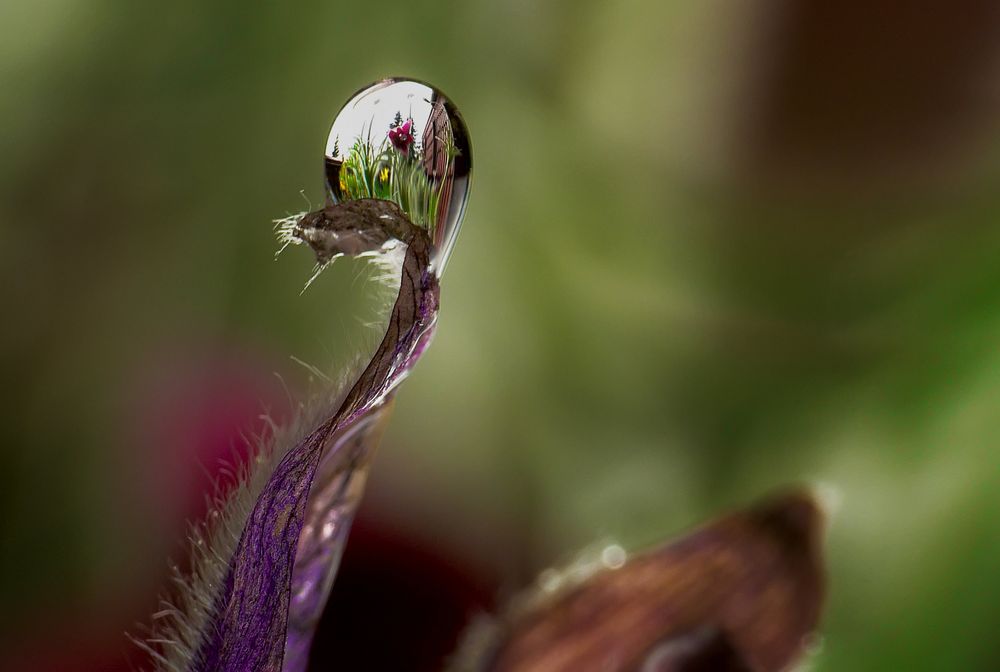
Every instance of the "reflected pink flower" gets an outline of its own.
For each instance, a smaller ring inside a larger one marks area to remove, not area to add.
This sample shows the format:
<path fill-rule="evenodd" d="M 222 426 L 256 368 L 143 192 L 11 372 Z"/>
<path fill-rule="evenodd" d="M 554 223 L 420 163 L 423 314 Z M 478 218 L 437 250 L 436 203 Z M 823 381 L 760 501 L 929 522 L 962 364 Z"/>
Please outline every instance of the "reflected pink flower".
<path fill-rule="evenodd" d="M 391 128 L 388 132 L 388 137 L 390 141 L 396 149 L 403 153 L 407 153 L 414 142 L 413 129 L 413 119 L 408 119 L 400 125 Z"/>

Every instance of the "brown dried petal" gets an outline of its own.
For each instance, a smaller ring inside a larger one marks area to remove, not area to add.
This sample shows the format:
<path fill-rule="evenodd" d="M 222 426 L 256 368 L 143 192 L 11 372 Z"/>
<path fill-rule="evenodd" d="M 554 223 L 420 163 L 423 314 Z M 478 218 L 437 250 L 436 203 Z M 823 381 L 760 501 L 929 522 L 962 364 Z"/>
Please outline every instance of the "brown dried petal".
<path fill-rule="evenodd" d="M 618 569 L 604 571 L 532 609 L 511 617 L 482 669 L 492 672 L 646 671 L 669 672 L 702 670 L 772 672 L 787 669 L 803 652 L 818 623 L 825 590 L 821 555 L 823 514 L 812 492 L 801 490 L 775 497 L 751 508 L 720 519 L 667 546 L 634 557 Z"/>

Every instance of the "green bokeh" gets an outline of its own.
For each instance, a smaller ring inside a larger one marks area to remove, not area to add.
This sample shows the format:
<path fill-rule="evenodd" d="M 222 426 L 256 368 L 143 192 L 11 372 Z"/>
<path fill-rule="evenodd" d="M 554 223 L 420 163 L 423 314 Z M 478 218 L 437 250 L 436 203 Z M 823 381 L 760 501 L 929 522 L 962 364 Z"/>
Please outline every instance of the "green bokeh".
<path fill-rule="evenodd" d="M 282 366 L 288 354 L 328 367 L 371 339 L 372 292 L 355 279 L 362 265 L 338 264 L 300 298 L 310 262 L 298 249 L 275 261 L 269 220 L 322 200 L 321 154 L 331 116 L 356 88 L 383 75 L 400 74 L 432 81 L 459 105 L 472 133 L 475 156 L 473 193 L 463 231 L 444 280 L 439 336 L 400 396 L 372 484 L 377 499 L 430 502 L 401 518 L 448 543 L 505 525 L 519 528 L 520 548 L 506 548 L 511 567 L 537 569 L 597 539 L 614 536 L 633 547 L 649 544 L 787 482 L 820 481 L 835 487 L 843 503 L 829 534 L 831 592 L 816 670 L 974 670 L 999 666 L 1000 538 L 1000 200 L 990 143 L 960 188 L 932 195 L 917 187 L 875 200 L 828 193 L 749 195 L 726 164 L 725 128 L 741 113 L 714 100 L 714 91 L 741 71 L 721 46 L 739 29 L 695 2 L 409 2 L 377 8 L 361 3 L 260 4 L 183 2 L 165 5 L 49 0 L 0 7 L 0 257 L 6 320 L 0 342 L 4 368 L 2 630 L 37 621 L 60 606 L 109 611 L 174 549 L 130 500 L 129 475 L 144 449 L 121 434 L 123 399 L 160 354 L 181 342 L 265 352 Z"/>

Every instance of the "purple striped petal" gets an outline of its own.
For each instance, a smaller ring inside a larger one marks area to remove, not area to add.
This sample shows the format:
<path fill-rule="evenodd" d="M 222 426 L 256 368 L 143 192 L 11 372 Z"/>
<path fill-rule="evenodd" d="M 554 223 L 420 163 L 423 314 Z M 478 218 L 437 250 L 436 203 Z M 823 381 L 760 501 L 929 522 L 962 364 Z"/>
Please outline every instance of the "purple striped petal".
<path fill-rule="evenodd" d="M 438 279 L 429 268 L 431 246 L 425 231 L 412 225 L 395 203 L 365 199 L 330 206 L 304 216 L 292 234 L 312 247 L 321 263 L 343 253 L 373 252 L 394 239 L 407 245 L 398 297 L 391 312 L 387 332 L 370 363 L 337 409 L 283 457 L 254 504 L 228 568 L 193 669 L 198 672 L 303 671 L 314 625 L 320 615 L 358 498 L 371 434 L 382 418 L 394 387 L 407 375 L 432 336 L 438 308 Z M 327 473 L 313 498 L 312 516 L 308 516 L 311 489 L 321 463 Z M 315 497 L 332 497 L 332 508 L 325 508 Z"/>

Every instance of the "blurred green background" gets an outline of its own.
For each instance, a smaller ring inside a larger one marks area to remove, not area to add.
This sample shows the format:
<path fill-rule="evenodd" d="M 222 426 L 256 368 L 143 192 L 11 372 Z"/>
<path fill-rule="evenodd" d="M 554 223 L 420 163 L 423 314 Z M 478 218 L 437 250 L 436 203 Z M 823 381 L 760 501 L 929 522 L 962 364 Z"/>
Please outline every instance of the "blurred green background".
<path fill-rule="evenodd" d="M 623 2 L 570 2 L 238 3 L 15 0 L 0 5 L 0 277 L 3 286 L 0 569 L 0 669 L 121 670 L 135 651 L 121 634 L 153 609 L 169 556 L 181 557 L 184 519 L 199 515 L 219 459 L 240 453 L 265 407 L 279 417 L 309 388 L 308 374 L 290 355 L 329 370 L 372 343 L 380 305 L 360 263 L 340 262 L 300 297 L 312 261 L 299 249 L 275 261 L 270 219 L 322 201 L 322 148 L 334 113 L 354 90 L 384 75 L 406 75 L 434 82 L 459 105 L 473 134 L 474 184 L 465 226 L 443 282 L 441 319 L 434 346 L 399 394 L 395 416 L 377 459 L 362 519 L 433 549 L 490 593 L 503 594 L 586 545 L 609 536 L 642 548 L 788 482 L 820 481 L 838 490 L 842 504 L 828 535 L 831 588 L 815 670 L 1000 670 L 1000 450 L 1000 135 L 997 127 L 1000 18 L 992 3 Z"/>

